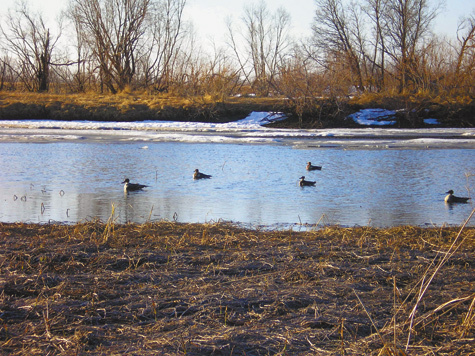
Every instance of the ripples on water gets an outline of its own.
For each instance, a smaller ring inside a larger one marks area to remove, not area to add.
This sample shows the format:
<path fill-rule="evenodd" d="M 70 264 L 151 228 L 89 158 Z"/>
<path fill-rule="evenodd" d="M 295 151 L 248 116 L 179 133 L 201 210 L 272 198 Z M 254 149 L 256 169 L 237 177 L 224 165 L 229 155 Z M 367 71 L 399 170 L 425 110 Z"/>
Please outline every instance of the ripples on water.
<path fill-rule="evenodd" d="M 0 143 L 0 160 L 2 164 L 0 175 L 1 190 L 0 221 L 47 222 L 51 220 L 70 223 L 96 218 L 107 220 L 114 204 L 117 222 L 174 219 L 183 222 L 200 222 L 224 220 L 277 228 L 309 223 L 339 224 L 344 226 L 369 225 L 381 227 L 398 225 L 459 224 L 468 216 L 472 208 L 471 204 L 449 207 L 444 204 L 444 192 L 452 188 L 457 195 L 468 195 L 467 188 L 474 189 L 474 178 L 466 176 L 475 172 L 474 150 L 469 149 L 391 150 L 295 149 L 289 146 L 236 144 L 147 143 L 145 149 L 143 143 L 82 143 Z M 121 183 L 126 176 L 133 182 L 150 185 L 144 191 L 124 195 Z M 301 174 L 317 182 L 316 187 L 301 188 L 296 185 Z M 191 176 L 195 168 L 214 177 L 210 180 L 194 181 Z M 304 167 L 307 161 L 324 166 L 321 171 L 307 172 Z"/>

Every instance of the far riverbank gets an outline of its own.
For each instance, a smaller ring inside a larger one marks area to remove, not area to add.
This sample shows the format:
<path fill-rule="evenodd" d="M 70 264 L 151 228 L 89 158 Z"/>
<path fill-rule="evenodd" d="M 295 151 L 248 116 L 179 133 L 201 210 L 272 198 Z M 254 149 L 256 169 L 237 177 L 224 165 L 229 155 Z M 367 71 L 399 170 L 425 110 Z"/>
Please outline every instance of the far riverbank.
<path fill-rule="evenodd" d="M 208 122 L 220 123 L 239 120 L 248 116 L 251 112 L 266 111 L 278 111 L 287 115 L 287 120 L 272 124 L 273 127 L 290 128 L 354 128 L 362 127 L 347 116 L 365 108 L 381 108 L 395 111 L 395 123 L 392 127 L 407 128 L 434 127 L 426 123 L 425 119 L 436 119 L 439 127 L 475 127 L 475 105 L 473 100 L 469 98 L 446 99 L 411 96 L 395 96 L 363 95 L 358 97 L 333 99 L 327 98 L 308 99 L 303 101 L 277 97 L 261 98 L 253 96 L 220 98 L 219 100 L 210 96 L 181 98 L 166 94 L 152 95 L 141 93 L 125 93 L 114 95 L 86 94 L 63 94 L 0 92 L 0 120 L 60 120 L 115 121 L 119 122 L 152 120 L 175 121 Z"/>

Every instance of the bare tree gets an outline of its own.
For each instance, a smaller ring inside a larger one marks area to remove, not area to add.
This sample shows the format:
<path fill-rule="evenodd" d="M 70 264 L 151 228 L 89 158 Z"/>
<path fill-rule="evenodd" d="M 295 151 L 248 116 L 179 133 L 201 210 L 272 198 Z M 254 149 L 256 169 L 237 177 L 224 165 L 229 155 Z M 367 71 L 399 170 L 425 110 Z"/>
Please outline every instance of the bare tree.
<path fill-rule="evenodd" d="M 396 78 L 400 93 L 407 89 L 411 84 L 414 89 L 424 74 L 422 66 L 427 57 L 423 58 L 425 52 L 424 45 L 430 44 L 430 27 L 440 7 L 438 4 L 431 7 L 428 0 L 366 0 L 360 5 L 356 3 L 351 3 L 345 6 L 343 0 L 316 0 L 317 7 L 315 21 L 313 28 L 314 47 L 319 48 L 319 59 L 322 64 L 326 61 L 333 63 L 338 60 L 346 63 L 352 74 L 352 82 L 361 89 L 368 88 L 380 90 L 385 86 L 387 73 Z M 372 26 L 368 32 L 368 24 Z"/>
<path fill-rule="evenodd" d="M 395 67 L 395 74 L 399 84 L 399 91 L 402 92 L 408 89 L 409 83 L 414 81 L 414 77 L 410 74 L 417 72 L 417 55 L 418 51 L 422 50 L 423 42 L 430 34 L 430 27 L 437 14 L 440 6 L 431 7 L 428 0 L 395 0 L 386 2 L 384 15 L 385 17 L 385 28 L 384 30 L 386 54 L 390 57 Z"/>
<path fill-rule="evenodd" d="M 94 74 L 94 70 L 87 70 L 87 65 L 93 63 L 93 60 L 91 54 L 91 50 L 88 46 L 87 42 L 87 34 L 83 27 L 80 14 L 77 13 L 78 9 L 79 8 L 73 7 L 69 9 L 69 16 L 74 28 L 74 43 L 73 47 L 75 48 L 75 67 L 64 75 L 68 77 L 72 77 L 72 79 L 66 81 L 70 83 L 72 91 L 81 92 L 86 92 L 86 82 L 87 78 Z"/>
<path fill-rule="evenodd" d="M 148 86 L 152 85 L 156 91 L 167 91 L 173 78 L 174 65 L 184 44 L 186 32 L 184 29 L 183 16 L 183 12 L 186 4 L 186 0 L 161 0 L 153 2 L 146 23 L 146 42 L 142 49 L 141 64 L 143 68 L 144 85 Z"/>
<path fill-rule="evenodd" d="M 151 0 L 71 0 L 70 7 L 70 12 L 75 21 L 85 33 L 82 38 L 87 40 L 99 65 L 100 75 L 104 84 L 112 93 L 116 93 L 130 85 L 136 71 L 136 51 L 144 34 L 144 23 Z"/>
<path fill-rule="evenodd" d="M 312 28 L 313 32 L 312 43 L 319 51 L 322 58 L 318 59 L 322 64 L 329 62 L 333 63 L 337 61 L 345 63 L 354 77 L 353 84 L 363 90 L 364 84 L 362 68 L 362 56 L 361 52 L 364 48 L 362 34 L 359 30 L 361 25 L 357 16 L 348 16 L 349 10 L 343 6 L 342 0 L 316 0 L 317 7 L 315 21 Z"/>
<path fill-rule="evenodd" d="M 261 1 L 258 5 L 251 6 L 244 9 L 244 14 L 242 18 L 242 22 L 245 28 L 243 37 L 244 45 L 240 45 L 240 41 L 235 36 L 231 23 L 228 23 L 228 28 L 230 44 L 242 69 L 244 74 L 259 94 L 265 96 L 269 94 L 270 88 L 278 73 L 278 69 L 286 55 L 290 42 L 287 34 L 290 23 L 290 15 L 283 8 L 279 8 L 273 15 L 270 14 L 265 3 Z"/>
<path fill-rule="evenodd" d="M 384 89 L 385 85 L 386 64 L 385 60 L 386 46 L 386 39 L 384 34 L 384 30 L 387 26 L 385 21 L 388 19 L 384 15 L 386 11 L 387 0 L 366 0 L 366 5 L 364 8 L 369 18 L 373 25 L 373 36 L 370 42 L 372 46 L 372 54 L 369 58 L 370 64 L 370 68 L 371 84 L 375 84 L 375 89 L 379 90 Z"/>
<path fill-rule="evenodd" d="M 27 89 L 31 91 L 48 91 L 50 80 L 50 72 L 53 52 L 58 41 L 61 36 L 61 30 L 57 35 L 53 35 L 44 20 L 41 14 L 33 14 L 29 9 L 26 2 L 22 2 L 13 13 L 8 14 L 5 26 L 0 26 L 3 35 L 8 45 L 6 50 L 11 53 L 17 59 L 18 64 L 14 69 Z"/>
<path fill-rule="evenodd" d="M 457 54 L 457 59 L 455 69 L 455 79 L 458 81 L 465 82 L 466 80 L 471 78 L 473 83 L 475 68 L 475 10 L 471 16 L 464 18 L 460 23 L 458 27 L 457 34 L 458 47 Z"/>

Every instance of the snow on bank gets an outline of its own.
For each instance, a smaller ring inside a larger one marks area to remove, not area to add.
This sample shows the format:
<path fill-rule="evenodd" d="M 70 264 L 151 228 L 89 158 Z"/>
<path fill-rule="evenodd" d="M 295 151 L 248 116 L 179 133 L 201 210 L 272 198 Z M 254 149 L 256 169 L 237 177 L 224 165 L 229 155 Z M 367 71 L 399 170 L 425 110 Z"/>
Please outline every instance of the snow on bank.
<path fill-rule="evenodd" d="M 370 125 L 381 126 L 394 125 L 396 122 L 395 118 L 396 112 L 391 110 L 381 109 L 364 109 L 348 116 L 348 117 L 352 119 L 357 123 L 361 125 Z M 392 119 L 394 120 L 387 120 Z"/>
<path fill-rule="evenodd" d="M 353 119 L 357 123 L 361 125 L 368 126 L 389 126 L 393 125 L 397 122 L 395 116 L 397 111 L 382 109 L 363 109 L 359 111 L 348 116 L 348 118 Z M 430 125 L 438 125 L 440 124 L 437 119 L 430 118 L 423 120 L 425 124 Z"/>
<path fill-rule="evenodd" d="M 261 129 L 263 125 L 283 120 L 287 117 L 281 112 L 252 112 L 249 116 L 241 120 L 225 123 L 190 122 L 170 121 L 145 121 L 123 122 L 85 121 L 64 121 L 42 120 L 17 120 L 0 121 L 0 128 L 17 128 L 40 129 L 61 129 L 84 130 L 162 130 L 166 129 L 173 130 L 213 130 L 248 129 Z"/>
<path fill-rule="evenodd" d="M 431 118 L 427 119 L 425 119 L 423 120 L 425 124 L 432 125 L 438 125 L 440 124 L 437 119 Z"/>

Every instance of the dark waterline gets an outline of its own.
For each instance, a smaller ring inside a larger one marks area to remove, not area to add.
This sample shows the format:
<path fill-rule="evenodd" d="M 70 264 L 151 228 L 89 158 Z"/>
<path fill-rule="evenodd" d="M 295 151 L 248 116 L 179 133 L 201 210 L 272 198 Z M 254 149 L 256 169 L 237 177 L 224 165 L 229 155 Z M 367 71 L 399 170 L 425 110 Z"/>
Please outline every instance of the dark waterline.
<path fill-rule="evenodd" d="M 106 221 L 114 208 L 116 222 L 141 222 L 166 219 L 187 222 L 231 221 L 256 226 L 283 228 L 308 224 L 337 224 L 345 226 L 368 225 L 379 227 L 406 225 L 439 226 L 443 224 L 458 225 L 471 214 L 472 204 L 448 206 L 444 204 L 444 192 L 451 189 L 460 195 L 467 195 L 474 186 L 475 156 L 472 149 L 389 150 L 295 149 L 289 146 L 261 145 L 166 143 L 134 143 L 4 143 L 0 144 L 0 159 L 2 166 L 0 173 L 0 222 L 56 222 L 73 223 L 97 218 Z M 125 195 L 121 183 L 126 176 L 133 182 L 149 185 L 144 191 Z M 211 180 L 194 181 L 191 176 L 195 168 L 214 176 Z M 297 187 L 298 178 L 303 175 L 317 182 L 316 187 Z M 307 172 L 304 167 L 307 161 L 324 166 L 321 171 Z"/>

